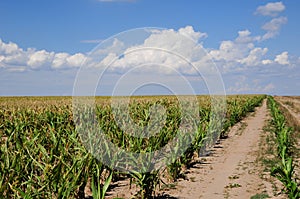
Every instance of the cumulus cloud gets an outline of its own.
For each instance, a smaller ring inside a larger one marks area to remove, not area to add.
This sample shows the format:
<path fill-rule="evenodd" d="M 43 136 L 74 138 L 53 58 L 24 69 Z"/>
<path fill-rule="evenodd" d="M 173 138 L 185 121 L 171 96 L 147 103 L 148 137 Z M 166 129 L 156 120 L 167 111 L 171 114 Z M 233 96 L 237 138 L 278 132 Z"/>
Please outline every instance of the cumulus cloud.
<path fill-rule="evenodd" d="M 184 74 L 195 74 L 196 71 L 190 66 L 187 65 L 181 58 L 170 55 L 167 51 L 178 54 L 190 61 L 195 66 L 198 68 L 209 68 L 209 62 L 210 64 L 212 59 L 220 68 L 225 73 L 229 73 L 235 71 L 247 70 L 248 67 L 261 66 L 266 66 L 274 63 L 289 64 L 288 58 L 284 59 L 285 53 L 275 58 L 271 58 L 267 56 L 268 48 L 255 46 L 261 41 L 262 37 L 260 36 L 253 36 L 249 30 L 244 30 L 238 31 L 238 35 L 235 39 L 222 41 L 218 49 L 205 49 L 201 42 L 194 42 L 206 38 L 207 34 L 199 31 L 195 31 L 191 25 L 177 30 L 172 29 L 162 30 L 153 30 L 150 35 L 146 38 L 142 44 L 124 48 L 124 44 L 116 38 L 111 45 L 107 47 L 108 51 L 101 49 L 99 53 L 106 53 L 106 55 L 97 66 L 100 67 L 104 67 L 109 65 L 111 71 L 121 72 L 130 68 L 147 63 L 159 63 L 166 66 L 171 66 L 171 68 L 155 68 L 155 70 L 159 70 L 164 73 L 168 74 L 170 69 L 174 69 Z M 269 31 L 276 31 L 279 29 L 270 26 Z M 148 68 L 143 66 L 143 72 L 151 69 L 150 65 Z M 125 52 L 121 57 L 119 52 Z M 168 49 L 165 51 L 162 49 Z M 151 49 L 152 47 L 156 50 Z"/>
<path fill-rule="evenodd" d="M 248 56 L 243 59 L 239 60 L 239 62 L 248 66 L 256 66 L 261 64 L 262 63 L 263 63 L 261 59 L 262 59 L 262 58 L 268 51 L 268 49 L 266 48 L 255 48 L 251 50 Z"/>
<path fill-rule="evenodd" d="M 105 48 L 96 49 L 95 52 L 94 51 L 92 55 L 89 56 L 95 55 L 96 56 L 98 56 L 107 55 L 107 54 L 112 52 L 116 53 L 120 53 L 126 49 L 124 42 L 120 41 L 119 39 L 115 38 L 110 45 L 105 44 L 103 45 L 106 45 Z"/>
<path fill-rule="evenodd" d="M 68 57 L 67 60 L 69 66 L 75 67 L 79 67 L 84 60 L 85 59 L 85 55 L 84 55 L 81 53 L 77 53 L 73 55 Z"/>
<path fill-rule="evenodd" d="M 208 36 L 207 33 L 197 32 L 195 32 L 192 26 L 186 26 L 185 28 L 181 28 L 178 30 L 178 34 L 179 33 L 183 35 L 188 37 L 197 42 L 199 39 L 206 38 Z"/>
<path fill-rule="evenodd" d="M 269 59 L 264 59 L 266 60 L 262 60 L 262 64 L 265 65 L 274 63 L 273 62 L 273 61 Z"/>
<path fill-rule="evenodd" d="M 210 51 L 210 55 L 216 60 L 222 60 L 230 62 L 231 61 L 235 61 L 242 58 L 246 52 L 250 47 L 246 45 L 240 45 L 237 43 L 233 41 L 228 40 L 226 41 L 222 41 L 219 47 L 219 49 Z M 246 48 L 243 48 L 244 47 Z"/>
<path fill-rule="evenodd" d="M 86 58 L 86 56 L 85 55 L 81 53 L 77 53 L 73 55 L 67 54 L 69 53 L 56 53 L 52 62 L 52 68 L 54 68 L 58 69 L 64 67 L 64 68 L 69 67 L 80 67 L 82 63 Z"/>
<path fill-rule="evenodd" d="M 280 53 L 282 54 L 277 55 L 274 61 L 282 65 L 288 65 L 290 64 L 289 59 L 288 52 L 284 51 L 286 52 Z"/>
<path fill-rule="evenodd" d="M 8 66 L 16 67 L 17 66 L 25 66 L 28 59 L 28 57 L 34 50 L 29 48 L 27 51 L 25 51 L 21 48 L 18 47 L 18 45 L 12 42 L 7 43 L 3 42 L 0 38 L 0 57 L 1 57 L 0 61 L 0 65 L 2 68 L 6 68 Z"/>
<path fill-rule="evenodd" d="M 103 68 L 111 64 L 109 70 L 113 72 L 121 73 L 136 66 L 146 64 L 147 66 L 143 67 L 143 72 L 150 70 L 157 70 L 168 75 L 172 69 L 181 73 L 191 75 L 195 73 L 194 65 L 198 68 L 210 70 L 212 61 L 216 63 L 224 73 L 244 70 L 248 67 L 259 66 L 267 66 L 274 63 L 282 65 L 289 65 L 290 62 L 287 51 L 273 58 L 267 57 L 268 48 L 256 45 L 262 40 L 262 36 L 253 36 L 251 32 L 247 29 L 238 31 L 237 37 L 231 40 L 222 41 L 217 49 L 206 49 L 203 45 L 202 40 L 208 36 L 206 32 L 195 31 L 191 25 L 177 29 L 153 29 L 148 32 L 146 37 L 137 44 L 128 44 L 120 38 L 115 38 L 108 43 L 102 49 L 97 49 L 89 56 L 83 53 L 70 54 L 65 52 L 61 52 L 57 53 L 44 50 L 37 50 L 30 48 L 23 50 L 17 44 L 10 42 L 6 43 L 0 40 L 0 68 L 11 69 L 11 71 L 16 71 L 33 70 L 47 68 L 51 68 L 57 70 L 65 68 L 69 68 L 80 67 L 83 61 L 85 61 L 85 66 Z M 272 20 L 263 27 L 267 32 L 275 34 L 286 19 L 279 17 Z M 155 64 L 157 68 L 153 68 Z"/>
<path fill-rule="evenodd" d="M 285 5 L 281 2 L 273 2 L 269 3 L 265 4 L 267 5 L 261 6 L 260 6 L 256 9 L 255 14 L 257 14 L 265 16 L 271 16 L 273 17 L 277 16 L 277 15 L 285 10 Z"/>
<path fill-rule="evenodd" d="M 282 17 L 284 16 L 278 17 L 277 17 L 279 14 L 285 10 L 285 5 L 281 2 L 270 2 L 272 3 L 267 3 L 267 4 L 263 6 L 259 6 L 256 10 L 255 14 L 263 15 L 264 16 L 271 16 L 272 18 L 269 22 L 265 23 L 261 28 L 267 32 L 265 34 L 261 36 L 260 40 L 263 41 L 274 37 L 279 34 L 280 28 L 281 30 L 282 25 L 286 24 L 288 20 L 287 17 Z"/>
<path fill-rule="evenodd" d="M 183 73 L 190 74 L 194 73 L 193 67 L 186 61 L 184 59 L 191 61 L 195 64 L 198 64 L 200 60 L 205 56 L 204 49 L 201 43 L 198 43 L 199 40 L 207 37 L 207 34 L 194 30 L 192 26 L 187 26 L 178 30 L 171 29 L 157 30 L 150 30 L 151 34 L 146 38 L 142 44 L 132 46 L 124 49 L 124 43 L 123 43 L 117 39 L 115 39 L 111 47 L 107 48 L 111 50 L 107 52 L 107 56 L 96 66 L 100 67 L 104 67 L 114 61 L 110 67 L 110 70 L 119 72 L 123 70 L 147 63 L 148 66 L 144 66 L 143 69 L 145 71 L 154 69 L 153 66 L 156 65 L 155 70 L 159 69 L 165 73 L 170 73 L 170 70 L 175 69 Z M 120 57 L 118 50 L 123 49 L 123 55 Z M 101 52 L 105 52 L 104 50 L 100 50 Z"/>
<path fill-rule="evenodd" d="M 268 22 L 262 26 L 263 27 L 261 28 L 267 32 L 263 35 L 262 40 L 264 40 L 272 38 L 278 35 L 280 29 L 282 25 L 286 24 L 288 20 L 287 21 L 287 17 L 278 17 L 273 19 L 269 22 Z"/>
<path fill-rule="evenodd" d="M 60 68 L 75 67 L 79 67 L 82 62 L 86 57 L 83 53 L 79 53 L 72 55 L 65 53 L 61 53 L 49 52 L 45 50 L 37 50 L 30 48 L 24 50 L 16 44 L 12 42 L 5 43 L 0 38 L 0 67 L 5 69 L 8 71 L 14 72 L 18 71 L 19 72 L 31 69 L 32 70 L 40 69 L 45 68 L 53 68 L 57 69 Z"/>
<path fill-rule="evenodd" d="M 274 58 L 272 58 L 267 55 L 269 49 L 265 47 L 257 47 L 256 45 L 260 43 L 264 39 L 270 38 L 277 34 L 281 26 L 287 19 L 283 17 L 279 17 L 272 20 L 264 26 L 264 29 L 268 31 L 265 35 L 261 36 L 252 36 L 250 30 L 244 30 L 238 31 L 238 35 L 235 39 L 231 40 L 222 41 L 218 49 L 212 49 L 208 51 L 210 56 L 221 68 L 223 73 L 229 73 L 233 71 L 238 71 L 247 70 L 248 67 L 258 66 L 268 66 L 274 64 L 286 65 L 293 66 L 294 61 L 289 60 L 288 52 L 284 52 Z"/>
<path fill-rule="evenodd" d="M 38 68 L 42 66 L 50 66 L 54 56 L 54 52 L 48 52 L 44 50 L 42 50 L 40 51 L 34 52 L 33 54 L 29 56 L 29 60 L 27 61 L 27 65 L 34 69 Z"/>
<path fill-rule="evenodd" d="M 251 66 L 257 66 L 261 65 L 265 55 L 268 51 L 268 48 L 255 47 L 255 44 L 260 40 L 260 36 L 252 36 L 250 30 L 243 30 L 238 32 L 238 36 L 233 40 L 222 41 L 218 49 L 214 49 L 209 51 L 210 56 L 219 63 L 219 65 L 225 69 L 225 71 L 230 70 L 228 71 L 235 70 L 240 70 L 244 67 Z"/>
<path fill-rule="evenodd" d="M 247 30 L 238 31 L 238 37 L 234 40 L 238 43 L 251 43 L 257 41 L 261 40 L 260 39 L 260 36 L 253 37 L 252 38 L 251 33 L 250 31 L 246 29 Z"/>
<path fill-rule="evenodd" d="M 53 68 L 59 68 L 64 66 L 67 65 L 67 59 L 70 55 L 67 53 L 56 53 L 54 57 L 52 63 Z"/>
<path fill-rule="evenodd" d="M 7 54 L 5 55 L 10 54 L 17 53 L 19 50 L 19 48 L 17 44 L 11 42 L 7 43 L 4 43 L 0 38 L 0 53 L 3 54 Z"/>

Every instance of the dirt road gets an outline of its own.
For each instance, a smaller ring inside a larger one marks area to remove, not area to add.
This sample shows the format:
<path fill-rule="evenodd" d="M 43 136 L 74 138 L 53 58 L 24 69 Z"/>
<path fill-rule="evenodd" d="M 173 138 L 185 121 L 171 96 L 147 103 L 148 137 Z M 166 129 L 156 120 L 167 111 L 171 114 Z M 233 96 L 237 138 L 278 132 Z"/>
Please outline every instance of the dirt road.
<path fill-rule="evenodd" d="M 275 178 L 270 176 L 270 169 L 265 170 L 265 165 L 261 162 L 265 158 L 272 158 L 272 153 L 267 153 L 275 149 L 270 139 L 274 134 L 263 130 L 270 118 L 265 99 L 262 106 L 257 108 L 256 111 L 234 126 L 229 130 L 228 138 L 223 140 L 211 150 L 212 153 L 206 157 L 200 157 L 196 159 L 192 167 L 185 171 L 186 179 L 180 179 L 173 188 L 164 189 L 159 191 L 159 198 L 188 199 L 194 199 L 199 198 L 208 199 L 229 198 L 248 199 L 257 194 L 262 198 L 267 195 L 271 198 L 285 198 L 282 194 L 279 196 L 281 183 Z M 131 198 L 134 194 L 136 190 L 129 186 L 128 180 L 120 182 L 109 194 L 109 198 L 119 197 L 126 198 Z"/>
<path fill-rule="evenodd" d="M 259 160 L 261 153 L 262 145 L 265 145 L 265 133 L 263 129 L 267 121 L 270 117 L 266 105 L 266 99 L 262 106 L 257 108 L 256 112 L 246 118 L 241 122 L 233 127 L 229 133 L 229 138 L 222 140 L 220 144 L 215 147 L 211 156 L 199 158 L 199 164 L 195 164 L 193 168 L 189 169 L 187 176 L 188 180 L 183 180 L 179 182 L 176 189 L 165 192 L 174 198 L 215 198 L 213 199 L 222 198 L 243 198 L 248 199 L 257 194 L 265 193 L 274 198 L 272 184 L 268 181 L 275 180 L 268 177 L 269 173 L 263 171 L 264 169 Z"/>

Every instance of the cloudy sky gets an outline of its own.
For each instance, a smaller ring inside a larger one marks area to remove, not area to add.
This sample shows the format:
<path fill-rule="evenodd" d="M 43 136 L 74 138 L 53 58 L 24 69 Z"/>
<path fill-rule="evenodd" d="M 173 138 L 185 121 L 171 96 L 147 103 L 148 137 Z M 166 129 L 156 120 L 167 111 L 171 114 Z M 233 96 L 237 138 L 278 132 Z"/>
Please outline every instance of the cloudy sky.
<path fill-rule="evenodd" d="M 108 95 L 113 94 L 113 90 L 124 89 L 124 85 L 144 85 L 148 82 L 156 82 L 155 87 L 133 88 L 140 91 L 135 94 L 171 94 L 173 89 L 178 93 L 185 93 L 186 89 L 178 77 L 183 77 L 188 80 L 195 93 L 202 94 L 207 93 L 207 79 L 211 79 L 215 82 L 214 76 L 210 76 L 212 72 L 220 74 L 223 85 L 227 94 L 246 93 L 264 93 L 278 95 L 300 95 L 300 44 L 299 39 L 300 33 L 299 18 L 300 1 L 292 0 L 280 1 L 258 0 L 247 0 L 243 1 L 233 0 L 222 1 L 216 0 L 205 1 L 161 0 L 49 0 L 43 1 L 33 0 L 0 0 L 0 95 L 72 95 L 78 72 L 80 68 L 87 67 L 93 71 L 106 71 L 104 75 L 98 80 L 96 95 Z M 129 71 L 133 74 L 124 77 Z M 123 86 L 116 89 L 117 83 Z M 145 29 L 135 29 L 144 27 L 153 27 Z M 165 87 L 161 90 L 163 83 Z"/>

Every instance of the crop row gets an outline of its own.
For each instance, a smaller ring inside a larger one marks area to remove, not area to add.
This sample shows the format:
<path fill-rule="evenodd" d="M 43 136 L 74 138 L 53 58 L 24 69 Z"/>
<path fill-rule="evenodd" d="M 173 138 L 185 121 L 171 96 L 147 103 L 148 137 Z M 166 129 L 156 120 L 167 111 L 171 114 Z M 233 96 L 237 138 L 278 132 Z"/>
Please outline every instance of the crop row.
<path fill-rule="evenodd" d="M 121 178 L 130 178 L 130 182 L 136 184 L 140 189 L 136 196 L 142 198 L 148 198 L 154 195 L 157 187 L 162 181 L 162 175 L 166 176 L 175 182 L 182 174 L 182 168 L 190 164 L 197 153 L 207 146 L 211 146 L 216 139 L 210 134 L 225 137 L 228 128 L 239 121 L 261 103 L 265 96 L 261 95 L 251 95 L 247 96 L 230 96 L 227 100 L 227 112 L 215 112 L 225 117 L 221 121 L 212 123 L 212 118 L 217 116 L 211 114 L 211 104 L 208 97 L 199 97 L 200 106 L 198 115 L 199 119 L 191 129 L 196 131 L 180 137 L 180 124 L 195 120 L 188 114 L 183 113 L 176 98 L 159 98 L 133 99 L 129 106 L 129 114 L 133 121 L 148 136 L 142 137 L 133 136 L 135 129 L 126 128 L 126 131 L 120 127 L 120 122 L 127 123 L 128 115 L 123 115 L 124 107 L 114 110 L 110 107 L 108 98 L 98 104 L 95 112 L 97 124 L 104 134 L 94 134 L 89 122 L 78 126 L 78 121 L 74 121 L 70 101 L 65 98 L 63 102 L 56 99 L 51 99 L 51 103 L 47 103 L 46 97 L 33 100 L 25 98 L 17 100 L 13 98 L 9 101 L 1 99 L 0 106 L 0 195 L 6 198 L 84 198 L 87 193 L 86 189 L 90 189 L 93 198 L 103 198 L 111 183 Z M 160 150 L 176 137 L 176 142 L 165 152 L 171 154 L 168 159 L 167 166 L 156 167 L 152 164 L 153 155 L 148 155 Z M 124 160 L 111 148 L 110 143 L 114 144 L 117 148 L 132 154 L 145 154 L 149 161 L 140 161 L 133 155 Z M 166 114 L 153 121 L 150 118 L 150 111 L 154 104 L 165 108 Z M 105 163 L 104 158 L 120 168 L 130 167 L 130 172 L 122 172 Z M 146 129 L 151 122 L 160 123 L 164 118 L 165 122 L 160 125 L 160 129 Z M 114 114 L 117 110 L 124 120 L 117 121 Z M 80 119 L 90 119 L 89 115 L 84 114 Z M 85 134 L 79 133 L 83 128 Z M 187 146 L 184 150 L 180 146 Z M 101 154 L 101 158 L 94 155 Z M 106 138 L 103 142 L 102 135 Z M 126 161 L 131 158 L 131 162 Z"/>
<path fill-rule="evenodd" d="M 292 155 L 292 141 L 291 139 L 293 131 L 292 129 L 286 125 L 286 121 L 284 116 L 280 110 L 278 105 L 276 101 L 270 96 L 268 96 L 268 105 L 271 111 L 272 117 L 272 123 L 274 127 L 274 132 L 276 137 L 277 145 L 277 153 L 280 160 L 277 165 L 272 168 L 271 175 L 274 176 L 282 182 L 290 199 L 295 199 L 300 198 L 300 184 L 298 184 L 295 178 L 293 158 Z"/>

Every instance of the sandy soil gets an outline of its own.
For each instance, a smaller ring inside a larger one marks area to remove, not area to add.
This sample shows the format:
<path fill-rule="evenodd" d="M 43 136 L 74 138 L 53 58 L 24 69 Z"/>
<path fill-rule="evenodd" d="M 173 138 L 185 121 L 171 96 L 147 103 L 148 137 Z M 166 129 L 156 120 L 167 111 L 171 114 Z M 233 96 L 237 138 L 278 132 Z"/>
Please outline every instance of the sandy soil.
<path fill-rule="evenodd" d="M 200 164 L 195 165 L 187 174 L 189 181 L 184 180 L 179 182 L 176 190 L 169 191 L 168 194 L 177 198 L 249 198 L 256 194 L 266 193 L 273 198 L 280 198 L 274 196 L 273 183 L 269 181 L 276 182 L 276 180 L 269 176 L 269 172 L 264 172 L 264 167 L 259 160 L 263 154 L 260 148 L 265 146 L 265 133 L 263 128 L 269 118 L 268 111 L 266 107 L 266 101 L 264 101 L 263 105 L 257 109 L 255 113 L 245 119 L 230 130 L 228 139 L 221 141 L 221 143 L 214 148 L 212 156 L 199 158 Z"/>
<path fill-rule="evenodd" d="M 299 123 L 300 123 L 300 98 L 286 97 L 281 96 L 279 97 L 275 97 L 275 98 L 280 104 L 282 106 L 286 108 L 294 118 L 296 118 Z"/>
<path fill-rule="evenodd" d="M 261 162 L 267 156 L 272 156 L 267 152 L 273 149 L 269 147 L 269 140 L 270 133 L 264 131 L 264 128 L 270 118 L 266 105 L 266 99 L 262 106 L 256 109 L 256 111 L 242 121 L 231 128 L 228 138 L 219 142 L 211 151 L 212 152 L 209 156 L 196 158 L 192 167 L 185 171 L 186 179 L 181 179 L 177 182 L 175 188 L 171 189 L 165 189 L 159 191 L 160 198 L 189 198 L 193 199 L 198 198 L 212 199 L 223 198 L 243 198 L 248 199 L 252 196 L 259 194 L 266 193 L 272 198 L 286 198 L 284 195 L 277 196 L 281 189 L 279 181 L 269 175 L 270 173 Z M 123 181 L 117 182 L 108 194 L 110 198 L 119 197 L 126 198 L 130 198 L 135 194 L 135 189 L 129 187 L 127 179 Z"/>

